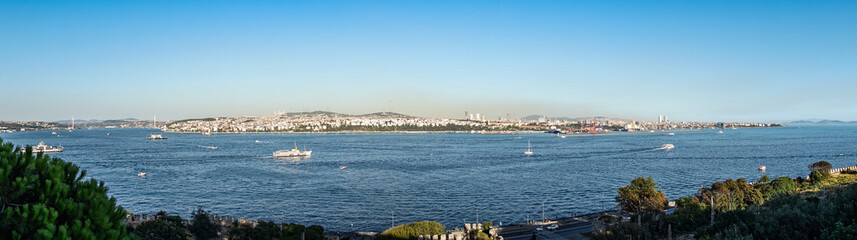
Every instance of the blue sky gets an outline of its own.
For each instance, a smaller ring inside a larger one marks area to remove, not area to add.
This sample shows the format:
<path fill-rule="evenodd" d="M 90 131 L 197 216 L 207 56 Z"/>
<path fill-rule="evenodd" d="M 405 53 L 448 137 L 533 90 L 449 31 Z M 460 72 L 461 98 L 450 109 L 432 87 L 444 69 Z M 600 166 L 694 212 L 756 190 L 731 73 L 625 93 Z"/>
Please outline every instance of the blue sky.
<path fill-rule="evenodd" d="M 663 113 L 675 121 L 777 121 L 814 118 L 857 120 L 857 14 L 857 1 L 342 1 L 206 1 L 177 3 L 173 1 L 3 1 L 0 5 L 0 83 L 3 87 L 0 120 L 31 120 L 143 118 L 178 119 L 211 116 L 262 115 L 282 111 L 326 110 L 347 113 L 385 112 L 391 99 L 395 111 L 413 115 L 458 118 L 466 111 L 483 113 L 492 118 L 506 115 L 591 116 L 595 115 L 654 120 Z"/>

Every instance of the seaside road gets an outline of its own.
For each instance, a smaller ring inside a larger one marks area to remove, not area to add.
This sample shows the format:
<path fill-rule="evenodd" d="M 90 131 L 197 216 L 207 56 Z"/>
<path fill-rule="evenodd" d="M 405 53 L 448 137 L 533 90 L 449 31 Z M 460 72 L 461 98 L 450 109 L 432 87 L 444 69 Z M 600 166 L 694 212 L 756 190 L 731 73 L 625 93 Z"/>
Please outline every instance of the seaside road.
<path fill-rule="evenodd" d="M 547 230 L 539 232 L 531 231 L 521 231 L 505 234 L 501 234 L 505 240 L 530 240 L 535 232 L 537 240 L 568 240 L 587 239 L 579 234 L 582 233 L 591 231 L 592 225 L 588 222 L 574 222 L 560 225 L 558 229 L 551 231 L 547 231 Z"/>

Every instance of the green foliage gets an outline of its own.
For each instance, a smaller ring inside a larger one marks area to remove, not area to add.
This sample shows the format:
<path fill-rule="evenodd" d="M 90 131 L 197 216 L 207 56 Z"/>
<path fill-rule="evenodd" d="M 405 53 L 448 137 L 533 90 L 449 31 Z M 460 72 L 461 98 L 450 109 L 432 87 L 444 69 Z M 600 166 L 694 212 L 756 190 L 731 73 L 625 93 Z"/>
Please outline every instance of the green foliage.
<path fill-rule="evenodd" d="M 623 211 L 631 213 L 650 212 L 661 212 L 667 207 L 668 202 L 662 191 L 656 189 L 657 185 L 650 176 L 647 178 L 639 177 L 632 180 L 629 185 L 619 188 L 618 191 L 619 195 L 615 199 L 622 208 Z"/>
<path fill-rule="evenodd" d="M 845 188 L 834 192 L 823 201 L 808 193 L 801 195 L 797 194 L 776 196 L 763 205 L 752 206 L 746 209 L 728 212 L 718 215 L 713 226 L 703 229 L 698 236 L 718 237 L 728 234 L 735 236 L 751 236 L 755 239 L 852 239 L 855 228 L 854 222 L 857 217 L 857 184 L 853 184 Z M 852 223 L 847 225 L 842 223 Z"/>
<path fill-rule="evenodd" d="M 483 231 L 479 231 L 473 230 L 475 231 L 470 232 L 469 236 L 468 234 L 470 240 L 491 240 L 490 236 L 484 232 Z"/>
<path fill-rule="evenodd" d="M 189 235 L 185 231 L 179 216 L 168 216 L 165 212 L 161 211 L 152 217 L 156 217 L 156 220 L 145 221 L 133 230 L 133 234 L 143 239 L 160 240 L 181 240 L 188 239 Z"/>
<path fill-rule="evenodd" d="M 819 171 L 822 175 L 826 176 L 830 175 L 830 169 L 832 169 L 832 165 L 828 162 L 824 161 L 820 161 L 809 165 L 808 168 L 810 172 Z"/>
<path fill-rule="evenodd" d="M 763 175 L 758 182 L 761 183 L 766 183 L 770 182 L 770 177 L 767 175 Z"/>
<path fill-rule="evenodd" d="M 757 184 L 756 187 L 766 200 L 776 196 L 784 194 L 792 194 L 796 192 L 797 186 L 794 180 L 788 177 L 780 177 L 769 183 L 765 184 Z"/>
<path fill-rule="evenodd" d="M 725 181 L 713 183 L 710 188 L 706 188 L 700 189 L 701 194 L 698 194 L 699 202 L 709 202 L 713 197 L 715 210 L 720 212 L 741 209 L 743 209 L 752 204 L 760 204 L 764 202 L 764 199 L 760 191 L 747 183 L 745 179 L 734 180 L 730 179 Z"/>
<path fill-rule="evenodd" d="M 261 221 L 257 223 L 256 227 L 251 230 L 249 236 L 250 234 L 250 239 L 267 240 L 273 239 L 277 239 L 281 237 L 281 229 L 275 223 L 268 221 Z"/>
<path fill-rule="evenodd" d="M 488 233 L 493 225 L 493 221 L 488 221 L 490 222 L 483 222 L 481 225 L 481 231 L 485 233 Z"/>
<path fill-rule="evenodd" d="M 125 210 L 116 204 L 116 199 L 107 196 L 108 189 L 103 183 L 94 179 L 84 180 L 86 172 L 73 164 L 41 154 L 34 155 L 29 146 L 24 154 L 10 143 L 5 143 L 0 138 L 0 211 L 0 239 L 130 239 L 123 221 L 126 216 Z"/>
<path fill-rule="evenodd" d="M 290 224 L 286 224 L 282 226 L 282 235 L 280 239 L 287 240 L 298 240 L 301 238 L 301 234 L 306 230 L 306 227 L 302 225 L 291 223 Z"/>
<path fill-rule="evenodd" d="M 194 237 L 198 240 L 206 240 L 215 238 L 217 235 L 219 226 L 212 222 L 210 218 L 210 214 L 199 207 L 197 210 L 191 213 L 193 222 L 189 228 L 189 230 Z"/>
<path fill-rule="evenodd" d="M 272 239 L 291 240 L 300 240 L 303 234 L 306 240 L 324 240 L 323 227 L 317 225 L 313 225 L 309 227 L 292 223 L 288 224 L 283 224 L 282 227 L 278 227 L 274 222 L 266 221 L 259 221 L 254 229 L 248 224 L 241 224 L 231 227 L 228 232 L 229 239 L 248 240 L 268 240 Z"/>
<path fill-rule="evenodd" d="M 234 225 L 230 227 L 227 234 L 229 239 L 236 240 L 251 240 L 250 236 L 253 228 L 249 225 L 247 224 L 237 224 L 239 225 Z"/>
<path fill-rule="evenodd" d="M 823 229 L 821 235 L 816 239 L 823 240 L 836 240 L 857 239 L 857 223 L 853 219 L 849 226 L 845 226 L 841 221 L 835 224 L 834 228 L 830 229 Z"/>
<path fill-rule="evenodd" d="M 810 172 L 810 180 L 813 185 L 819 185 L 823 183 L 823 182 L 827 180 L 827 175 L 824 174 L 818 170 L 817 170 Z"/>
<path fill-rule="evenodd" d="M 308 240 L 324 240 L 324 234 L 323 236 L 324 231 L 323 227 L 318 225 L 313 225 L 306 228 L 306 234 L 305 239 Z"/>
<path fill-rule="evenodd" d="M 420 235 L 438 235 L 446 233 L 445 226 L 437 222 L 429 221 L 423 221 L 396 226 L 385 231 L 378 235 L 375 239 L 382 240 L 411 240 L 416 239 Z"/>
<path fill-rule="evenodd" d="M 685 197 L 677 200 L 676 203 L 676 210 L 671 214 L 666 216 L 666 221 L 673 225 L 674 230 L 678 232 L 683 231 L 691 231 L 709 222 L 708 215 L 705 214 L 710 210 L 709 205 L 702 202 L 700 198 L 694 197 Z"/>

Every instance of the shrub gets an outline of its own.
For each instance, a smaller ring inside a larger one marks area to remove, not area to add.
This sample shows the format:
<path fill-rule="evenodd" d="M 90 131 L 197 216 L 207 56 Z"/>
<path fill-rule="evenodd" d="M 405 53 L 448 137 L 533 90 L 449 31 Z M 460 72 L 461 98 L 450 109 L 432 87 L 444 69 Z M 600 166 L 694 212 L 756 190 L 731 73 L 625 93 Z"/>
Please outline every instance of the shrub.
<path fill-rule="evenodd" d="M 420 235 L 440 235 L 446 233 L 445 226 L 437 222 L 429 221 L 423 221 L 396 226 L 385 231 L 378 235 L 375 239 L 384 240 L 411 240 L 415 239 Z"/>

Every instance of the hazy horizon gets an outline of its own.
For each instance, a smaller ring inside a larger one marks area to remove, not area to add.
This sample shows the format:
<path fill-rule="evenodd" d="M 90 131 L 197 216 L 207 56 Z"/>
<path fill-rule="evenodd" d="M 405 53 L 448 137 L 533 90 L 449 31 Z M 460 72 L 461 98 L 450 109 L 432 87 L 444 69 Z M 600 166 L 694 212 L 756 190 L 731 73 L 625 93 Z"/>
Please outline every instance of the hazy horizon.
<path fill-rule="evenodd" d="M 857 8 L 857 1 L 705 2 L 581 2 L 559 1 L 525 2 L 407 2 L 370 1 L 292 2 L 202 2 L 138 1 L 97 3 L 71 2 L 4 2 L 0 4 L 0 81 L 4 86 L 0 120 L 13 120 L 116 119 L 127 118 L 176 120 L 201 117 L 270 115 L 277 112 L 320 111 L 359 114 L 388 111 L 392 99 L 394 112 L 424 117 L 463 118 L 465 111 L 486 114 L 490 120 L 508 114 L 517 119 L 525 116 L 578 117 L 602 116 L 652 121 L 665 114 L 673 121 L 745 121 L 764 122 L 814 119 L 857 120 L 857 67 L 857 16 L 850 11 Z"/>

